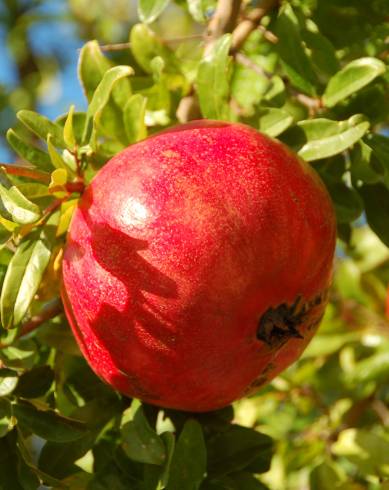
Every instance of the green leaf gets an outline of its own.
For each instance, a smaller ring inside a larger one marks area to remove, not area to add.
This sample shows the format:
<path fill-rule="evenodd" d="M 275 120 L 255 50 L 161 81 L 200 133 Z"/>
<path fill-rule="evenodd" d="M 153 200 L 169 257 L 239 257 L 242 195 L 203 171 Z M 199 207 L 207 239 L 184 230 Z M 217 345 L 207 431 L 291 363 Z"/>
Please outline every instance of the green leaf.
<path fill-rule="evenodd" d="M 353 381 L 359 383 L 366 383 L 370 381 L 380 382 L 381 381 L 385 381 L 387 379 L 389 372 L 389 352 L 379 352 L 357 363 L 353 371 L 350 375 Z"/>
<path fill-rule="evenodd" d="M 186 422 L 178 439 L 171 464 L 169 482 L 168 480 L 167 490 L 195 490 L 199 489 L 201 483 L 205 477 L 206 471 L 206 450 L 202 427 L 197 421 L 189 418 Z"/>
<path fill-rule="evenodd" d="M 144 71 L 151 74 L 155 71 L 152 66 L 153 60 L 157 57 L 162 58 L 164 63 L 166 72 L 171 73 L 181 73 L 179 62 L 174 53 L 166 44 L 162 42 L 156 34 L 145 24 L 137 24 L 131 29 L 130 36 L 131 50 L 137 62 Z"/>
<path fill-rule="evenodd" d="M 263 75 L 257 73 L 251 69 L 235 63 L 231 83 L 231 95 L 241 108 L 245 109 L 245 115 L 253 115 L 255 111 L 255 106 L 258 105 L 264 95 L 270 86 L 270 81 Z"/>
<path fill-rule="evenodd" d="M 255 461 L 258 472 L 265 472 L 269 468 L 272 455 L 273 442 L 270 437 L 254 430 L 236 425 L 232 425 L 227 431 L 217 434 L 211 439 L 207 445 L 208 453 L 208 474 L 210 478 L 220 477 L 233 472 L 242 470 Z"/>
<path fill-rule="evenodd" d="M 72 149 L 75 147 L 76 143 L 75 134 L 74 136 L 73 118 L 75 107 L 74 105 L 71 105 L 67 116 L 66 119 L 63 130 L 63 138 L 67 146 L 68 147 Z"/>
<path fill-rule="evenodd" d="M 375 162 L 372 148 L 361 139 L 352 149 L 350 153 L 351 171 L 353 182 L 361 181 L 368 184 L 376 183 L 381 180 L 380 169 Z"/>
<path fill-rule="evenodd" d="M 39 457 L 39 469 L 50 475 L 61 479 L 75 472 L 74 462 L 83 456 L 92 448 L 97 436 L 95 432 L 88 431 L 81 437 L 73 441 L 65 443 L 59 443 L 48 441 L 43 447 Z"/>
<path fill-rule="evenodd" d="M 330 40 L 317 30 L 316 25 L 314 29 L 310 30 L 306 29 L 301 32 L 302 38 L 310 51 L 310 57 L 313 64 L 317 69 L 327 77 L 335 74 L 339 69 L 339 63 L 337 59 L 335 49 Z"/>
<path fill-rule="evenodd" d="M 339 487 L 339 485 L 342 481 L 342 480 L 337 469 L 334 465 L 329 462 L 325 462 L 317 466 L 311 471 L 310 478 L 310 490 L 334 490 Z"/>
<path fill-rule="evenodd" d="M 293 121 L 293 117 L 286 111 L 281 109 L 275 108 L 267 108 L 261 116 L 259 122 L 259 130 L 272 137 L 276 137 L 286 130 L 286 129 L 292 125 Z"/>
<path fill-rule="evenodd" d="M 290 4 L 285 4 L 281 11 L 277 20 L 276 32 L 279 40 L 277 44 L 277 49 L 281 59 L 284 70 L 293 85 L 300 90 L 312 96 L 316 95 L 316 86 L 318 82 L 310 60 L 304 49 L 297 18 Z"/>
<path fill-rule="evenodd" d="M 381 61 L 375 58 L 366 57 L 358 59 L 352 61 L 330 79 L 323 96 L 324 105 L 328 107 L 332 107 L 367 85 L 377 77 L 383 74 L 386 70 L 385 64 Z"/>
<path fill-rule="evenodd" d="M 54 380 L 54 373 L 51 367 L 47 365 L 42 366 L 38 366 L 30 370 L 25 371 L 19 378 L 15 394 L 23 398 L 37 398 L 45 395 L 50 388 Z"/>
<path fill-rule="evenodd" d="M 122 444 L 124 450 L 129 458 L 135 461 L 151 464 L 162 465 L 166 459 L 165 446 L 161 439 L 150 426 L 144 414 L 142 407 L 139 407 L 132 420 L 124 424 L 121 431 L 123 443 Z"/>
<path fill-rule="evenodd" d="M 62 416 L 52 410 L 41 410 L 29 403 L 20 401 L 17 403 L 13 404 L 13 412 L 19 423 L 25 430 L 30 431 L 46 440 L 61 443 L 70 442 L 81 438 L 85 433 L 85 426 L 79 421 Z"/>
<path fill-rule="evenodd" d="M 17 187 L 13 185 L 7 177 L 6 173 L 0 168 L 0 212 L 4 219 L 15 221 L 15 223 L 22 224 L 30 224 L 35 222 L 40 218 L 41 214 L 39 207 L 24 196 Z"/>
<path fill-rule="evenodd" d="M 378 162 L 382 169 L 377 168 L 377 164 L 374 168 L 378 171 L 381 170 L 384 174 L 384 181 L 385 185 L 389 188 L 389 138 L 384 136 L 380 134 L 369 134 L 366 139 L 367 144 L 373 151 L 373 156 Z"/>
<path fill-rule="evenodd" d="M 308 161 L 312 161 L 332 156 L 342 152 L 360 140 L 367 131 L 369 127 L 369 122 L 364 119 L 362 115 L 353 115 L 349 120 L 339 122 L 320 118 L 309 120 L 301 121 L 297 124 L 303 131 L 307 141 L 298 152 L 299 156 Z"/>
<path fill-rule="evenodd" d="M 18 135 L 10 128 L 7 132 L 6 137 L 8 142 L 13 149 L 21 158 L 42 169 L 47 170 L 51 168 L 52 166 L 50 158 L 48 154 L 35 146 L 27 142 Z"/>
<path fill-rule="evenodd" d="M 230 112 L 228 102 L 230 86 L 229 81 L 231 60 L 228 53 L 231 45 L 231 34 L 225 34 L 214 44 L 209 52 L 205 54 L 199 66 L 197 76 L 197 90 L 201 109 L 203 117 L 213 119 L 229 119 Z"/>
<path fill-rule="evenodd" d="M 30 236 L 24 239 L 20 244 L 10 262 L 5 276 L 1 293 L 0 302 L 1 319 L 3 328 L 10 328 L 17 325 L 22 321 L 37 290 L 41 281 L 44 272 L 50 260 L 52 244 L 52 238 L 44 228 L 38 237 L 34 236 Z"/>
<path fill-rule="evenodd" d="M 22 110 L 17 113 L 18 119 L 29 129 L 36 135 L 45 141 L 47 140 L 48 134 L 52 135 L 53 144 L 60 148 L 65 148 L 66 146 L 63 136 L 61 127 L 44 116 L 33 111 L 27 110 Z"/>
<path fill-rule="evenodd" d="M 87 42 L 81 50 L 78 66 L 78 75 L 88 101 L 90 102 L 97 87 L 101 81 L 106 71 L 111 68 L 112 64 L 102 53 L 97 41 L 94 40 Z"/>
<path fill-rule="evenodd" d="M 16 387 L 18 383 L 18 377 L 17 372 L 6 368 L 0 368 L 0 397 L 7 396 L 13 392 Z"/>
<path fill-rule="evenodd" d="M 159 479 L 159 483 L 158 490 L 166 488 L 169 480 L 170 474 L 171 465 L 175 448 L 175 439 L 174 435 L 170 432 L 164 432 L 160 436 L 165 445 L 166 455 L 166 459 L 164 467 L 161 475 Z"/>
<path fill-rule="evenodd" d="M 206 19 L 205 14 L 204 1 L 202 0 L 187 0 L 187 3 L 189 12 L 195 21 L 201 23 L 205 22 Z"/>
<path fill-rule="evenodd" d="M 389 191 L 383 184 L 377 184 L 373 185 L 364 185 L 360 188 L 358 190 L 361 195 L 364 202 L 366 215 L 368 223 L 371 228 L 377 235 L 385 245 L 389 247 Z"/>
<path fill-rule="evenodd" d="M 326 185 L 334 204 L 338 223 L 348 223 L 357 219 L 363 213 L 363 203 L 358 193 L 352 188 L 341 182 L 325 180 Z"/>
<path fill-rule="evenodd" d="M 101 112 L 108 101 L 111 93 L 115 84 L 119 80 L 132 74 L 134 74 L 132 68 L 128 66 L 120 66 L 120 65 L 110 69 L 104 74 L 103 78 L 96 89 L 88 108 L 83 137 L 83 142 L 86 143 L 89 139 L 91 135 L 93 119 Z"/>
<path fill-rule="evenodd" d="M 123 110 L 123 119 L 127 137 L 129 143 L 134 143 L 147 137 L 147 130 L 145 124 L 145 116 L 147 99 L 140 94 L 136 94 L 130 97 Z"/>
<path fill-rule="evenodd" d="M 163 11 L 168 5 L 170 0 L 138 0 L 138 13 L 140 18 L 142 22 L 149 23 L 153 22 Z"/>
<path fill-rule="evenodd" d="M 389 462 L 389 440 L 381 435 L 365 429 L 359 429 L 349 428 L 340 433 L 337 440 L 332 446 L 332 450 L 335 454 L 346 458 L 357 465 L 359 471 L 369 475 L 387 475 Z"/>
<path fill-rule="evenodd" d="M 18 449 L 16 443 L 16 432 L 14 431 L 5 436 L 7 437 L 0 438 L 0 488 L 6 490 L 36 490 L 40 485 L 39 480 L 32 470 L 28 467 Z"/>

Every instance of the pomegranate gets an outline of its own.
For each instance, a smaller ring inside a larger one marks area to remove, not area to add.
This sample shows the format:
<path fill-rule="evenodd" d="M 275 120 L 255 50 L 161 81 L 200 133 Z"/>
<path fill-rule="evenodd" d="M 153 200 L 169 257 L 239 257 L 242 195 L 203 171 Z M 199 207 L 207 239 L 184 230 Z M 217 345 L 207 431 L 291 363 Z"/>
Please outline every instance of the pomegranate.
<path fill-rule="evenodd" d="M 220 408 L 256 390 L 298 358 L 314 334 L 324 311 L 331 274 L 336 232 L 334 213 L 329 196 L 316 173 L 283 145 L 244 125 L 215 121 L 201 120 L 170 129 L 127 148 L 104 166 L 86 190 L 73 217 L 64 254 L 62 294 L 67 316 L 83 354 L 97 375 L 121 392 L 156 405 L 190 411 L 206 411 Z"/>

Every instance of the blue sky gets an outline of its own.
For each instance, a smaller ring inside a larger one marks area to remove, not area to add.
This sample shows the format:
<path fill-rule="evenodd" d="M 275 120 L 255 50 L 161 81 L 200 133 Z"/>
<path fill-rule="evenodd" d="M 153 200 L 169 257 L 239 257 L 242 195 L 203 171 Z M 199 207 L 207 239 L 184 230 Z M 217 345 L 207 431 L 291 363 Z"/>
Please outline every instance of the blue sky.
<path fill-rule="evenodd" d="M 75 104 L 78 110 L 85 110 L 86 104 L 77 76 L 77 68 L 78 52 L 83 43 L 78 37 L 74 23 L 63 21 L 55 21 L 51 22 L 38 22 L 32 25 L 29 32 L 30 43 L 35 53 L 43 55 L 61 56 L 66 62 L 59 62 L 59 70 L 55 79 L 43 90 L 38 102 L 37 110 L 48 117 L 53 119 L 68 109 L 71 104 Z M 8 89 L 15 88 L 18 82 L 16 71 L 6 44 L 6 34 L 4 28 L 0 27 L 0 84 Z M 40 12 L 47 14 L 62 14 L 68 4 L 62 0 L 52 0 L 44 3 L 40 8 Z M 0 161 L 10 162 L 12 157 L 5 145 L 0 145 Z"/>

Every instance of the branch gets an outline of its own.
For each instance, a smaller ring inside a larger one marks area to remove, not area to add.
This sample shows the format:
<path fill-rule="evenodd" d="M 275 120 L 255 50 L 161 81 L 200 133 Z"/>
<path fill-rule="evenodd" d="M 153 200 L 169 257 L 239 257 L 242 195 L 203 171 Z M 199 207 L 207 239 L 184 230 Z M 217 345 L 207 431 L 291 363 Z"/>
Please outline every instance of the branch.
<path fill-rule="evenodd" d="M 39 171 L 32 168 L 12 164 L 0 163 L 1 168 L 3 168 L 6 173 L 10 175 L 13 175 L 21 177 L 25 177 L 45 183 L 50 183 L 50 176 L 48 173 Z"/>
<path fill-rule="evenodd" d="M 240 48 L 253 30 L 256 29 L 261 20 L 265 16 L 274 8 L 279 4 L 279 0 L 263 0 L 261 7 L 256 8 L 249 12 L 246 17 L 234 30 L 232 36 L 232 44 L 231 49 L 234 53 Z"/>
<path fill-rule="evenodd" d="M 251 69 L 258 74 L 267 78 L 267 79 L 271 79 L 272 75 L 261 67 L 261 66 L 256 63 L 242 53 L 237 53 L 235 54 L 235 58 L 237 62 L 246 67 Z"/>
<path fill-rule="evenodd" d="M 21 326 L 20 331 L 15 340 L 20 338 L 30 333 L 36 329 L 41 325 L 47 321 L 55 317 L 59 314 L 63 312 L 63 308 L 61 300 L 58 298 L 45 305 L 39 314 L 35 315 L 29 320 Z M 0 349 L 8 347 L 8 345 L 0 343 Z"/>
<path fill-rule="evenodd" d="M 237 19 L 240 11 L 242 0 L 219 0 L 214 14 L 210 22 L 209 23 L 207 33 L 210 40 L 210 44 L 225 33 L 232 32 L 237 22 Z"/>

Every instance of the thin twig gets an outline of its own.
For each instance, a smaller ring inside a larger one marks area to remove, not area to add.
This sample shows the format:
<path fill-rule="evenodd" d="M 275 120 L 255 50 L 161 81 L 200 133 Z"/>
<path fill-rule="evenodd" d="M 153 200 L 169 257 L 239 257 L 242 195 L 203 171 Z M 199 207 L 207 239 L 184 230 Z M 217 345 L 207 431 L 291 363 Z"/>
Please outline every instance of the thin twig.
<path fill-rule="evenodd" d="M 55 317 L 63 312 L 63 307 L 60 298 L 56 298 L 44 307 L 41 312 L 36 315 L 32 317 L 22 325 L 19 333 L 16 338 L 17 339 L 21 338 L 35 330 L 41 325 L 47 321 Z M 0 350 L 7 347 L 10 345 L 0 343 Z"/>
<path fill-rule="evenodd" d="M 0 163 L 1 168 L 3 168 L 6 173 L 10 175 L 13 175 L 21 177 L 25 177 L 45 183 L 50 183 L 50 176 L 48 173 L 39 171 L 32 168 L 12 164 Z"/>
<path fill-rule="evenodd" d="M 241 6 L 242 0 L 219 0 L 215 12 L 208 25 L 207 34 L 209 38 L 209 44 L 210 44 L 225 33 L 232 32 L 236 25 Z"/>
<path fill-rule="evenodd" d="M 261 6 L 252 10 L 247 14 L 245 19 L 239 23 L 232 33 L 232 42 L 231 49 L 234 53 L 241 47 L 252 31 L 256 29 L 264 16 L 265 16 L 274 8 L 279 4 L 279 0 L 264 0 Z"/>
<path fill-rule="evenodd" d="M 166 39 L 162 39 L 162 42 L 166 44 L 173 44 L 192 40 L 203 39 L 204 37 L 203 33 L 195 34 Z M 131 48 L 131 42 L 126 42 L 124 43 L 116 43 L 101 45 L 99 46 L 101 51 L 105 52 L 114 51 L 119 51 L 126 50 Z"/>
<path fill-rule="evenodd" d="M 259 65 L 242 53 L 237 53 L 235 54 L 235 58 L 238 63 L 246 67 L 251 69 L 258 74 L 267 78 L 270 79 L 272 78 L 272 74 L 271 74 L 264 69 Z"/>
<path fill-rule="evenodd" d="M 277 44 L 279 40 L 277 36 L 272 32 L 266 29 L 266 27 L 262 25 L 258 25 L 257 29 L 261 32 L 266 40 L 273 44 Z"/>

